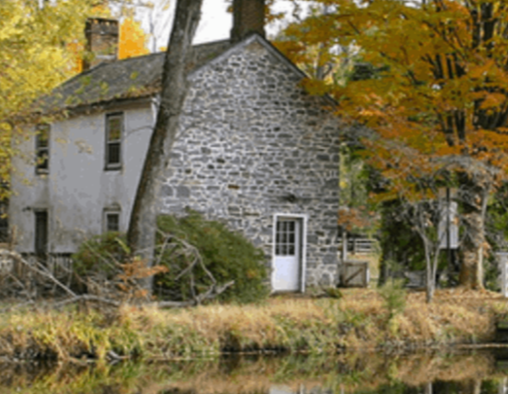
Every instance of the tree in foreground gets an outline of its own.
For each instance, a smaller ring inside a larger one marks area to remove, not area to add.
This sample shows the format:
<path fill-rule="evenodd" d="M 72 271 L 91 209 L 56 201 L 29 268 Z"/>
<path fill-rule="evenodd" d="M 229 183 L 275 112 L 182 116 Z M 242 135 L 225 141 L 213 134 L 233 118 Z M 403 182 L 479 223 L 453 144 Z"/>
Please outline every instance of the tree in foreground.
<path fill-rule="evenodd" d="M 169 41 L 168 49 L 163 66 L 162 89 L 156 122 L 150 141 L 132 209 L 127 236 L 127 242 L 133 254 L 144 259 L 149 267 L 153 264 L 153 253 L 156 237 L 156 223 L 158 204 L 158 198 L 162 184 L 163 173 L 167 165 L 167 161 L 176 137 L 180 115 L 188 88 L 185 65 L 195 31 L 199 23 L 202 0 L 178 0 L 177 2 L 173 26 Z M 147 279 L 144 285 L 149 292 L 152 287 L 152 279 Z"/>
<path fill-rule="evenodd" d="M 343 118 L 363 124 L 376 133 L 363 139 L 370 163 L 380 170 L 388 185 L 383 199 L 399 198 L 408 201 L 437 198 L 437 188 L 441 186 L 456 186 L 459 190 L 462 232 L 460 249 L 461 267 L 459 283 L 467 288 L 483 289 L 483 260 L 487 247 L 484 226 L 489 195 L 506 179 L 508 139 L 507 132 L 508 102 L 508 5 L 505 1 L 487 0 L 432 0 L 410 1 L 388 0 L 364 1 L 342 0 L 317 0 L 334 10 L 324 15 L 317 15 L 304 20 L 308 31 L 313 31 L 313 40 L 326 42 L 328 46 L 356 47 L 365 65 L 375 71 L 370 78 L 351 79 L 347 84 L 311 79 L 306 82 L 310 92 L 331 94 L 339 103 L 339 113 Z M 335 56 L 342 56 L 339 50 Z"/>

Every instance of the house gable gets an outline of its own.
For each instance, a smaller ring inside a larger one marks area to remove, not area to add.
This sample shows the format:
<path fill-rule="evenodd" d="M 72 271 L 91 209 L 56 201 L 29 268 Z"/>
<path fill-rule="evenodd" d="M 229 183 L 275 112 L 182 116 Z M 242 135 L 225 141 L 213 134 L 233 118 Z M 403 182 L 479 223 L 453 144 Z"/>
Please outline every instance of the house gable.
<path fill-rule="evenodd" d="M 325 99 L 309 95 L 300 85 L 303 74 L 260 36 L 253 35 L 190 74 L 191 85 L 184 106 L 177 138 L 171 154 L 166 182 L 163 188 L 162 212 L 184 214 L 186 207 L 196 210 L 211 218 L 224 220 L 231 227 L 243 233 L 257 245 L 262 247 L 271 259 L 273 252 L 275 216 L 306 218 L 306 272 L 304 276 L 310 284 L 335 282 L 337 274 L 337 221 L 338 201 L 339 137 L 342 125 L 325 106 L 329 103 Z"/>
<path fill-rule="evenodd" d="M 265 49 L 272 57 L 273 61 L 278 61 L 285 65 L 287 68 L 297 76 L 301 78 L 307 76 L 297 66 L 288 59 L 266 39 L 257 34 L 252 34 L 247 38 L 226 50 L 223 53 L 198 67 L 189 74 L 189 78 L 192 82 L 194 75 L 198 74 L 202 69 L 213 66 L 222 62 L 226 59 L 245 50 L 245 48 L 253 44 L 257 44 Z"/>

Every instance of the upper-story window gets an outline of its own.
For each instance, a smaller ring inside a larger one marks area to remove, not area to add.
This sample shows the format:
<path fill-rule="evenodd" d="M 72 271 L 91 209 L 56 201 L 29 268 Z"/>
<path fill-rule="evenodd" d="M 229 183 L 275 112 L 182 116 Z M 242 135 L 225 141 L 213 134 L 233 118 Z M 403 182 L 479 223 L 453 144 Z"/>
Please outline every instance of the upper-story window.
<path fill-rule="evenodd" d="M 123 129 L 123 113 L 116 113 L 114 114 L 110 114 L 106 116 L 106 145 L 105 168 L 107 170 L 117 170 L 121 168 L 121 148 Z"/>
<path fill-rule="evenodd" d="M 35 168 L 36 174 L 45 174 L 49 173 L 49 148 L 50 126 L 48 125 L 38 125 L 35 140 L 36 161 Z"/>

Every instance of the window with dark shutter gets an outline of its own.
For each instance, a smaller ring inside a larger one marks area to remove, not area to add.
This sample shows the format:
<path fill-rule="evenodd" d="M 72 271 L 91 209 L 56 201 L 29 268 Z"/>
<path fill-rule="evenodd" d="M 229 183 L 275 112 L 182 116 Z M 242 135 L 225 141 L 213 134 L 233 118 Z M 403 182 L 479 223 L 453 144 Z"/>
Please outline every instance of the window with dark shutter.
<path fill-rule="evenodd" d="M 46 210 L 42 210 L 38 211 L 35 211 L 35 254 L 47 254 L 48 236 L 48 214 Z"/>
<path fill-rule="evenodd" d="M 7 215 L 8 207 L 8 200 L 5 200 L 0 202 L 0 243 L 5 243 L 9 242 L 10 238 L 9 229 L 9 223 Z"/>
<path fill-rule="evenodd" d="M 35 139 L 36 163 L 35 168 L 36 174 L 45 174 L 49 173 L 49 148 L 50 126 L 48 125 L 41 125 L 37 127 Z"/>
<path fill-rule="evenodd" d="M 107 115 L 106 120 L 106 161 L 105 166 L 106 170 L 117 170 L 121 168 L 121 147 L 123 128 L 123 114 L 119 113 L 115 114 L 111 114 Z"/>

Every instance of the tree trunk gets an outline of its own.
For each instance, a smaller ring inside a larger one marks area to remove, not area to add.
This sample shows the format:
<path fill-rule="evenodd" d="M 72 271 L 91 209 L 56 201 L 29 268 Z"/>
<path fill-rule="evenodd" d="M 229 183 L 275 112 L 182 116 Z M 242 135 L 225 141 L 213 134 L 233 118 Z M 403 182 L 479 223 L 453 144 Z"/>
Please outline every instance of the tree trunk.
<path fill-rule="evenodd" d="M 481 385 L 482 381 L 480 380 L 475 379 L 471 379 L 466 381 L 462 381 L 460 385 L 461 391 L 459 392 L 466 394 L 481 394 Z"/>
<path fill-rule="evenodd" d="M 186 59 L 191 46 L 192 40 L 199 21 L 202 0 L 178 0 L 171 34 L 163 68 L 162 87 L 161 98 L 155 126 L 152 134 L 132 209 L 127 237 L 128 244 L 133 254 L 144 259 L 148 267 L 152 266 L 156 232 L 156 224 L 161 186 L 169 155 L 177 132 L 179 119 L 183 104 L 188 88 L 188 83 L 186 77 Z M 144 287 L 151 292 L 152 283 L 151 276 L 142 280 Z"/>
<path fill-rule="evenodd" d="M 411 223 L 414 227 L 421 238 L 424 248 L 426 267 L 426 302 L 431 303 L 435 294 L 437 269 L 439 254 L 439 240 L 433 243 L 427 232 L 428 230 L 427 218 L 425 214 L 428 212 L 429 207 L 418 203 L 414 208 L 415 212 L 415 216 L 412 218 Z"/>
<path fill-rule="evenodd" d="M 485 180 L 481 181 L 475 177 L 468 176 L 462 196 L 462 206 L 463 210 L 462 219 L 464 230 L 464 235 L 460 249 L 461 259 L 461 264 L 459 278 L 459 284 L 466 288 L 480 290 L 484 288 L 483 281 L 483 260 L 484 248 L 486 241 L 484 228 L 487 204 L 488 195 L 490 188 Z"/>
<path fill-rule="evenodd" d="M 480 214 L 476 212 L 473 212 L 463 216 L 463 219 L 466 230 L 466 235 L 461 249 L 462 261 L 459 277 L 459 283 L 460 285 L 470 289 L 483 289 L 483 245 L 484 241 L 483 228 L 483 221 Z"/>

